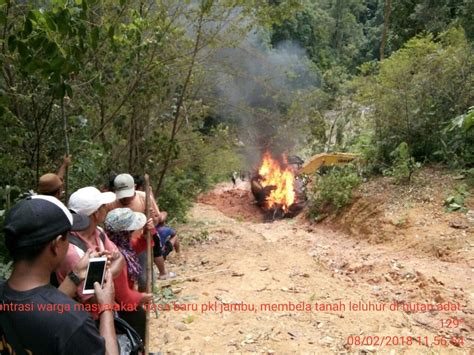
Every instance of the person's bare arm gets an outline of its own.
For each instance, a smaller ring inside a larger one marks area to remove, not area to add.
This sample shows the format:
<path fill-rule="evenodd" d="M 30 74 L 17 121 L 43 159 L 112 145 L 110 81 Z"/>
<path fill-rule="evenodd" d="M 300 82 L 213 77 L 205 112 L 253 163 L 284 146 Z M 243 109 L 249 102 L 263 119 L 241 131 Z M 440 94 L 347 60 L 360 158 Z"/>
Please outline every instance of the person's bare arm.
<path fill-rule="evenodd" d="M 121 251 L 115 251 L 112 255 L 112 257 L 110 265 L 110 269 L 112 276 L 113 280 L 114 279 L 118 276 L 119 276 L 122 271 L 123 267 L 125 267 L 125 259 L 121 253 L 119 252 Z"/>
<path fill-rule="evenodd" d="M 62 179 L 63 179 L 67 168 L 71 163 L 71 160 L 72 156 L 70 155 L 66 155 L 63 157 L 63 161 L 57 172 L 57 175 Z"/>
<path fill-rule="evenodd" d="M 104 284 L 102 289 L 98 282 L 94 283 L 95 294 L 98 302 L 102 309 L 100 316 L 100 329 L 99 327 L 100 335 L 105 339 L 106 347 L 106 355 L 118 355 L 119 351 L 114 324 L 113 309 L 115 293 L 114 290 L 114 285 L 111 272 L 107 270 Z"/>
<path fill-rule="evenodd" d="M 160 223 L 164 222 L 162 216 L 162 212 L 160 211 L 153 193 L 150 188 L 151 195 L 150 193 L 150 205 L 151 203 L 150 210 L 150 216 L 153 218 L 154 222 L 155 225 Z"/>

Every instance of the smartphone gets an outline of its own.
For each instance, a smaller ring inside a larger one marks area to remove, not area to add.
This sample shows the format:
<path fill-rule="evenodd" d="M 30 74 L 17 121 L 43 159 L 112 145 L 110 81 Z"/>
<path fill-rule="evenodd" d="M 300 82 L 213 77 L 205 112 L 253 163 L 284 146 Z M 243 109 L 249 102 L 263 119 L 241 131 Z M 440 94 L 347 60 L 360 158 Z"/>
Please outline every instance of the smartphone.
<path fill-rule="evenodd" d="M 107 257 L 98 257 L 96 258 L 90 258 L 87 271 L 87 275 L 84 284 L 83 294 L 91 294 L 95 293 L 94 287 L 94 283 L 97 282 L 102 286 L 104 280 L 107 261 Z"/>

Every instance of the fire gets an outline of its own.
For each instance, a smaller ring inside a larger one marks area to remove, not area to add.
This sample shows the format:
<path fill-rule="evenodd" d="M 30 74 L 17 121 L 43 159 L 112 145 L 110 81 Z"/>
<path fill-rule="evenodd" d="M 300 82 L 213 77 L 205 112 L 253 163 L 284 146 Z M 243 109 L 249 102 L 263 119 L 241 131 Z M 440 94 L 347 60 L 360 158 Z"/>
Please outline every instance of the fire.
<path fill-rule="evenodd" d="M 260 182 L 263 187 L 269 186 L 273 186 L 274 188 L 266 199 L 266 204 L 268 208 L 281 207 L 284 212 L 288 212 L 290 206 L 295 202 L 294 179 L 294 175 L 289 167 L 283 168 L 278 161 L 274 160 L 268 152 L 266 152 L 263 157 L 263 161 L 259 170 L 259 174 L 261 178 Z M 284 161 L 286 162 L 286 157 L 284 157 Z"/>

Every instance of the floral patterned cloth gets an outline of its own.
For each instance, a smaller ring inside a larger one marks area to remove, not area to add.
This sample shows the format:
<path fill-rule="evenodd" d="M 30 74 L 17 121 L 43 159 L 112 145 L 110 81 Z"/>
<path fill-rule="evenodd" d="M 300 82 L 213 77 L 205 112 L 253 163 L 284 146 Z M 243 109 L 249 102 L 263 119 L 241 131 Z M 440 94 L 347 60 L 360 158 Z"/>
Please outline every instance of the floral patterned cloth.
<path fill-rule="evenodd" d="M 120 251 L 123 255 L 126 261 L 127 265 L 128 275 L 132 281 L 137 281 L 139 275 L 142 270 L 141 266 L 139 262 L 138 257 L 134 250 L 132 249 L 130 241 L 132 231 L 123 231 L 115 232 L 108 230 L 106 230 L 110 240 L 118 247 Z"/>

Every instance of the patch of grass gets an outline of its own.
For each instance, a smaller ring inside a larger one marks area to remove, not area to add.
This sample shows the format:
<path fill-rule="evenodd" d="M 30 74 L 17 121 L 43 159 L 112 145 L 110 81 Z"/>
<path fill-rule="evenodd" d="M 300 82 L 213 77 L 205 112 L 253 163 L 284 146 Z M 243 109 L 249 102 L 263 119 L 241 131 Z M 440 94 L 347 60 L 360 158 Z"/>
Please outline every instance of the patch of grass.
<path fill-rule="evenodd" d="M 176 303 L 180 304 L 184 303 L 188 303 L 192 301 L 197 299 L 198 297 L 194 295 L 188 295 L 179 297 L 173 292 L 172 287 L 154 287 L 153 294 L 153 302 L 157 305 L 162 305 L 161 309 L 166 309 L 165 306 L 169 304 L 170 310 L 173 310 L 173 304 Z M 155 312 L 155 316 L 158 318 L 159 312 L 156 308 Z M 193 321 L 193 318 L 189 323 Z"/>
<path fill-rule="evenodd" d="M 459 211 L 466 214 L 468 210 L 465 206 L 465 200 L 470 194 L 468 190 L 467 191 L 467 186 L 463 184 L 456 187 L 454 193 L 444 200 L 445 212 L 450 212 Z"/>
<path fill-rule="evenodd" d="M 182 321 L 183 323 L 188 324 L 192 323 L 197 318 L 193 315 L 189 315 L 185 317 Z"/>
<path fill-rule="evenodd" d="M 405 216 L 398 216 L 400 217 L 396 217 L 391 220 L 392 224 L 397 227 L 401 227 L 406 224 L 407 220 L 407 217 Z"/>
<path fill-rule="evenodd" d="M 469 187 L 474 188 L 474 168 L 469 169 L 465 170 L 465 172 L 467 184 Z"/>
<path fill-rule="evenodd" d="M 194 245 L 205 242 L 211 240 L 210 232 L 206 229 L 201 229 L 198 234 L 193 233 L 187 234 L 181 234 L 181 243 L 185 246 L 189 246 Z"/>

